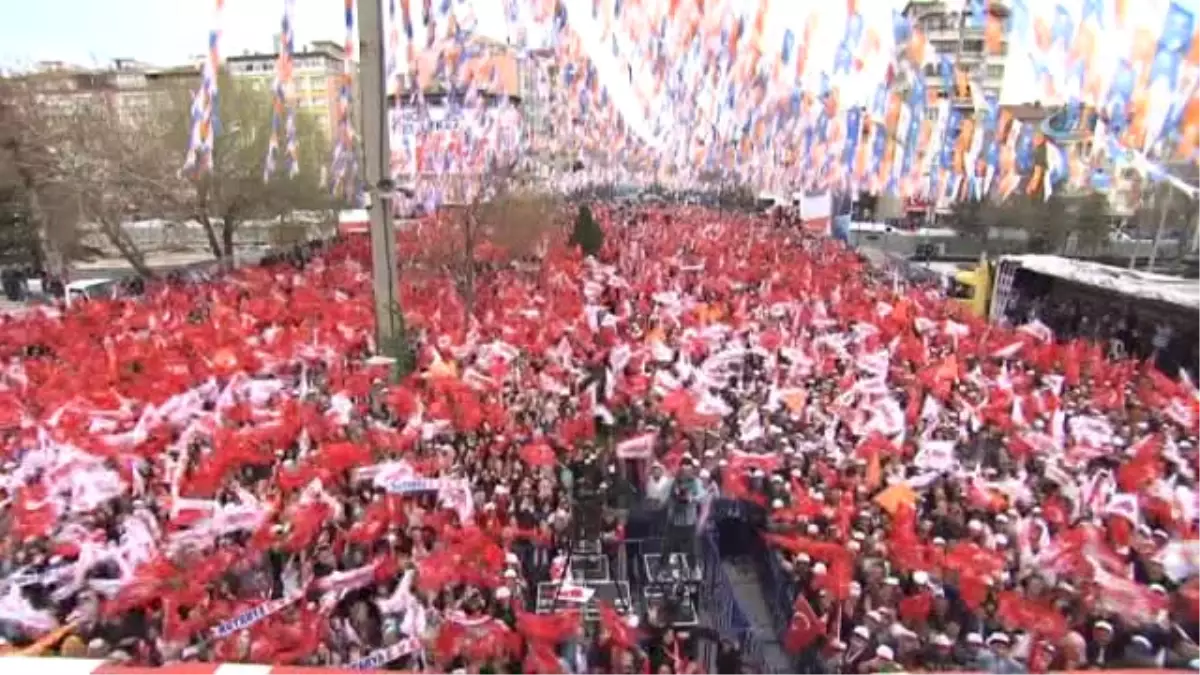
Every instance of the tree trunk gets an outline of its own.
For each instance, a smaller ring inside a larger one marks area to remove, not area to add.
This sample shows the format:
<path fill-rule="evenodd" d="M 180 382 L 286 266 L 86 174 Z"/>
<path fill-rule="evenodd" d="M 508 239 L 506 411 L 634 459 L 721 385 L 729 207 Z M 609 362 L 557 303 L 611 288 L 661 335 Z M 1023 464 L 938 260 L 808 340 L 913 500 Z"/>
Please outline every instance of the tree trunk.
<path fill-rule="evenodd" d="M 224 255 L 223 259 L 227 265 L 232 265 L 234 259 L 235 249 L 235 235 L 237 223 L 233 216 L 227 214 L 223 221 L 221 230 Z"/>
<path fill-rule="evenodd" d="M 32 172 L 20 162 L 20 155 L 14 151 L 14 158 L 19 166 L 18 171 L 22 187 L 27 195 L 26 206 L 36 238 L 37 245 L 43 266 L 46 271 L 59 278 L 66 278 L 66 261 L 49 235 L 48 230 L 49 224 L 42 208 L 40 195 Z"/>
<path fill-rule="evenodd" d="M 218 260 L 223 260 L 223 255 L 221 246 L 216 234 L 214 226 L 206 212 L 201 212 L 197 217 L 203 228 L 211 251 L 214 257 Z"/>
<path fill-rule="evenodd" d="M 473 314 L 475 299 L 475 292 L 476 272 L 474 254 L 476 236 L 475 227 L 476 229 L 475 215 L 469 208 L 464 215 L 463 233 L 464 233 L 462 260 L 464 266 L 462 291 L 466 325 L 469 325 L 470 319 Z"/>
<path fill-rule="evenodd" d="M 150 279 L 155 277 L 154 271 L 146 264 L 144 256 L 135 243 L 124 233 L 119 224 L 101 221 L 101 229 L 104 235 L 130 265 L 136 274 L 144 279 Z"/>

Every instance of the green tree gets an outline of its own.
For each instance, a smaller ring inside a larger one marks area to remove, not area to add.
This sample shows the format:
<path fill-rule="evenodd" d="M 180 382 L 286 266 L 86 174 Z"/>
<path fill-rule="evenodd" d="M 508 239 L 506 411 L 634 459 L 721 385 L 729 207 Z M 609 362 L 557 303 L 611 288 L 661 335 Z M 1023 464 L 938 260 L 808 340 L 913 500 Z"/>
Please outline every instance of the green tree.
<path fill-rule="evenodd" d="M 585 255 L 598 256 L 604 244 L 604 235 L 603 231 L 595 220 L 590 208 L 585 204 L 580 206 L 570 240 L 571 245 L 578 246 Z"/>
<path fill-rule="evenodd" d="M 299 161 L 297 175 L 287 175 L 281 158 L 275 174 L 264 181 L 264 171 L 272 126 L 273 100 L 271 92 L 255 87 L 253 83 L 233 78 L 223 73 L 219 80 L 219 125 L 214 140 L 212 170 L 187 177 L 192 192 L 188 204 L 188 214 L 203 226 L 212 254 L 219 260 L 230 261 L 234 255 L 237 231 L 246 221 L 256 219 L 278 219 L 282 226 L 293 211 L 329 209 L 334 200 L 322 181 L 323 169 L 332 154 L 328 133 L 314 117 L 303 110 L 296 111 L 296 131 Z M 188 144 L 190 102 L 187 96 L 176 95 L 172 106 L 163 109 L 174 123 L 174 144 L 182 151 Z"/>
<path fill-rule="evenodd" d="M 1026 231 L 1028 235 L 1028 247 L 1030 252 L 1047 254 L 1063 252 L 1071 233 L 1068 198 L 1056 193 L 1042 202 L 1037 198 L 1030 200 L 1027 212 Z"/>
<path fill-rule="evenodd" d="M 951 227 L 961 236 L 979 243 L 983 250 L 987 251 L 994 229 L 1003 229 L 1008 225 L 1004 219 L 1007 207 L 989 199 L 972 199 L 958 201 L 953 205 L 951 215 Z"/>
<path fill-rule="evenodd" d="M 1100 253 L 1107 246 L 1112 230 L 1112 219 L 1110 214 L 1108 198 L 1104 193 L 1091 192 L 1074 200 L 1072 217 L 1070 219 L 1070 229 L 1074 232 L 1076 239 L 1076 253 L 1084 255 L 1094 255 Z"/>

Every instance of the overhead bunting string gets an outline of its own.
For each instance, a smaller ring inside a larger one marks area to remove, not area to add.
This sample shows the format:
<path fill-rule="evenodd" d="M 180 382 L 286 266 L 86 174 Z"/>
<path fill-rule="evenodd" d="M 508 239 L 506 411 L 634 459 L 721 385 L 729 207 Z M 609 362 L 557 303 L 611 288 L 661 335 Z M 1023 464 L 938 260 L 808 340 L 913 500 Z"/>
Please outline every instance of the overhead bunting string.
<path fill-rule="evenodd" d="M 218 97 L 218 78 L 220 66 L 220 56 L 219 47 L 221 19 L 224 0 L 216 0 L 213 23 L 209 33 L 207 51 L 201 66 L 201 81 L 198 89 L 194 92 L 190 115 L 189 143 L 182 173 L 195 176 L 205 173 L 211 173 L 213 162 L 213 148 L 219 122 Z"/>
<path fill-rule="evenodd" d="M 1020 190 L 1041 197 L 1090 186 L 1100 169 L 1133 168 L 1149 181 L 1168 180 L 1193 195 L 1197 190 L 1165 172 L 1165 162 L 1196 158 L 1200 42 L 1194 12 L 1177 0 L 1148 0 L 1131 13 L 1123 0 L 1064 0 L 1053 2 L 967 0 L 960 20 L 982 37 L 984 55 L 1008 54 L 1005 66 L 1036 85 L 1030 96 L 1064 104 L 1053 120 L 1070 128 L 1072 134 L 1047 133 L 1047 122 L 1016 119 L 981 82 L 987 68 L 971 71 L 933 48 L 918 18 L 872 10 L 863 3 L 710 1 L 705 3 L 604 0 L 540 0 L 500 5 L 522 56 L 547 48 L 559 63 L 555 94 L 541 105 L 555 133 L 531 141 L 507 103 L 489 106 L 481 92 L 501 92 L 506 64 L 474 35 L 475 18 L 462 0 L 416 3 L 402 0 L 389 8 L 391 64 L 406 55 L 415 108 L 396 112 L 393 167 L 435 202 L 451 180 L 457 183 L 499 155 L 527 152 L 531 144 L 571 169 L 550 176 L 563 189 L 616 179 L 678 187 L 700 186 L 716 175 L 778 194 L 819 191 L 887 193 L 948 203 L 969 199 L 1005 199 Z M 422 91 L 436 80 L 450 92 L 440 117 L 424 105 Z M 348 119 L 339 132 L 339 160 L 351 146 Z M 389 78 L 400 79 L 396 62 Z"/>
<path fill-rule="evenodd" d="M 284 168 L 288 177 L 294 177 L 299 172 L 294 71 L 294 35 L 293 30 L 294 0 L 284 0 L 284 9 L 281 25 L 279 51 L 276 60 L 273 87 L 273 109 L 272 126 L 264 171 L 264 183 L 276 173 L 280 151 L 280 127 L 284 132 Z"/>
<path fill-rule="evenodd" d="M 344 45 L 344 66 L 339 88 L 336 109 L 336 137 L 331 169 L 331 187 L 333 192 L 352 202 L 357 202 L 359 198 L 357 146 L 352 121 L 352 110 L 355 52 L 354 0 L 344 0 L 344 18 L 346 33 Z"/>

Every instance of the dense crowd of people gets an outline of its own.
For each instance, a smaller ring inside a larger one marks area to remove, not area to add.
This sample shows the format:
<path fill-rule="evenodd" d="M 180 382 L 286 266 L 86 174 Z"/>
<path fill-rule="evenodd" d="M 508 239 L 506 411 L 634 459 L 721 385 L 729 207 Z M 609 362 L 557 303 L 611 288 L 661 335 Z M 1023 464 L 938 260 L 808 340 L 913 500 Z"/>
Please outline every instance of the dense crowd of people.
<path fill-rule="evenodd" d="M 705 631 L 677 632 L 661 614 L 623 616 L 609 604 L 586 626 L 577 612 L 533 613 L 537 583 L 564 578 L 564 550 L 578 522 L 584 476 L 599 475 L 603 547 L 620 570 L 625 537 L 661 532 L 668 548 L 700 558 L 698 534 L 710 530 L 725 553 L 759 558 L 792 672 L 984 671 L 1006 673 L 1117 667 L 1197 667 L 1197 397 L 1193 384 L 1129 360 L 1112 360 L 1092 341 L 1060 341 L 1039 321 L 1013 329 L 985 325 L 929 287 L 897 285 L 840 244 L 747 216 L 695 208 L 597 209 L 607 237 L 596 260 L 553 240 L 538 265 L 481 266 L 467 316 L 459 280 L 434 267 L 405 268 L 402 304 L 419 353 L 416 373 L 395 383 L 374 351 L 368 243 L 354 239 L 198 284 L 150 285 L 141 298 L 48 309 L 1 323 L 0 634 L 11 650 L 153 665 L 193 660 L 472 672 L 736 672 L 758 668 L 734 635 L 721 635 L 717 658 L 705 662 L 697 643 Z M 456 237 L 436 217 L 400 236 L 403 261 Z M 715 516 L 717 500 L 740 501 L 759 531 Z"/>

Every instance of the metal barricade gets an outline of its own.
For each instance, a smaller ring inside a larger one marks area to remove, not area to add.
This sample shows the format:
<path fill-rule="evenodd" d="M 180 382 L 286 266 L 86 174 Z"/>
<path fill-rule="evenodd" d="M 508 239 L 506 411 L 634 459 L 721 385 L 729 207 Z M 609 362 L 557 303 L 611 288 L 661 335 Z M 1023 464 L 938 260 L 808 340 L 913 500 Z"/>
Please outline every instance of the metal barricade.
<path fill-rule="evenodd" d="M 708 625 L 724 639 L 740 646 L 743 664 L 754 672 L 766 673 L 779 670 L 768 665 L 763 653 L 765 636 L 758 635 L 737 600 L 732 583 L 724 569 L 717 531 L 723 525 L 735 525 L 739 528 L 751 528 L 757 505 L 729 499 L 718 499 L 713 502 L 705 530 L 699 533 L 700 565 L 702 571 L 697 610 Z M 748 553 L 755 559 L 770 607 L 773 629 L 782 636 L 791 615 L 791 584 L 775 557 L 757 533 L 752 537 L 751 549 L 741 553 Z M 624 543 L 625 566 L 632 596 L 641 599 L 647 581 L 642 562 L 647 554 L 661 553 L 664 545 L 665 522 L 651 517 L 645 512 L 637 512 L 635 531 L 642 536 L 627 539 Z M 715 654 L 710 650 L 703 659 L 711 665 Z"/>
<path fill-rule="evenodd" d="M 758 561 L 760 573 L 772 618 L 772 623 L 777 635 L 782 640 L 787 630 L 794 612 L 793 607 L 798 590 L 789 574 L 783 568 L 778 555 L 765 544 L 760 536 L 756 538 L 762 548 Z"/>
<path fill-rule="evenodd" d="M 705 563 L 704 597 L 711 598 L 710 614 L 713 618 L 715 628 L 722 638 L 736 643 L 740 647 L 743 664 L 754 672 L 766 673 L 772 671 L 763 654 L 763 644 L 736 598 L 732 584 L 721 563 L 721 552 L 714 532 L 705 533 L 703 544 Z M 730 520 L 738 521 L 739 526 L 749 526 L 749 510 L 755 506 L 734 500 L 722 499 L 714 501 L 711 522 L 717 525 Z"/>

